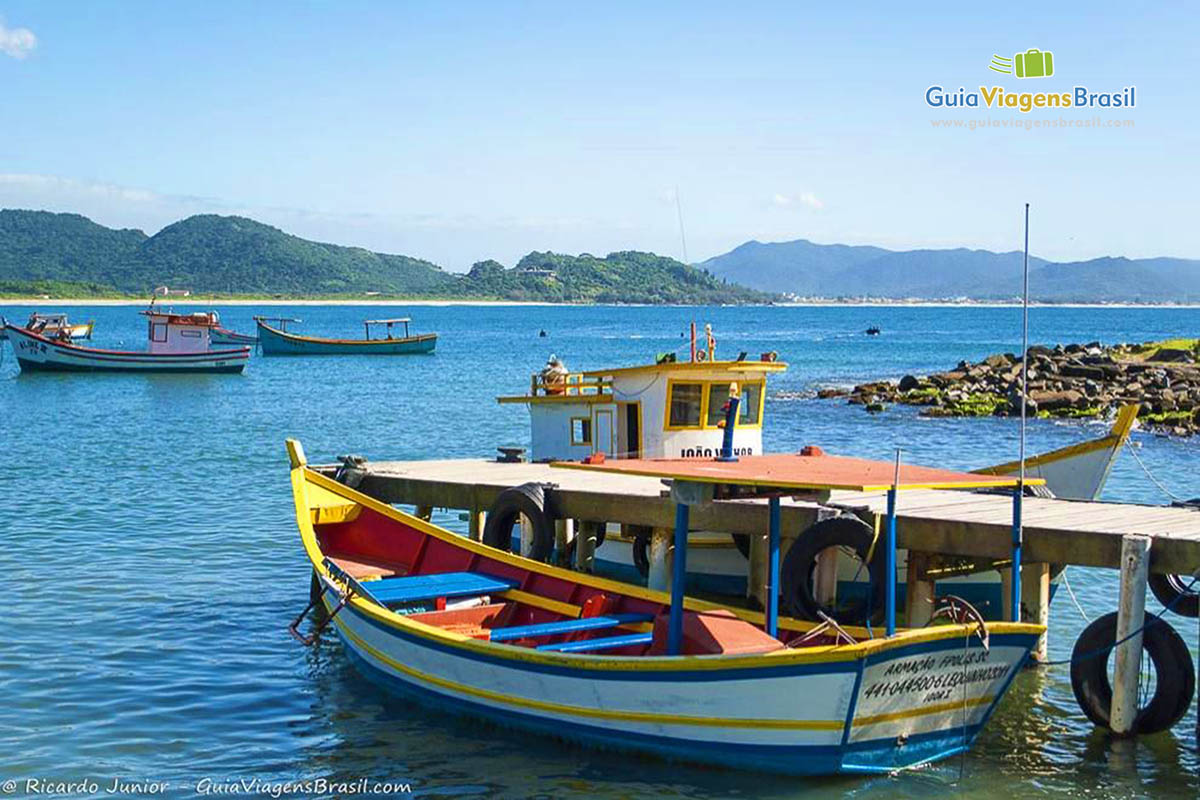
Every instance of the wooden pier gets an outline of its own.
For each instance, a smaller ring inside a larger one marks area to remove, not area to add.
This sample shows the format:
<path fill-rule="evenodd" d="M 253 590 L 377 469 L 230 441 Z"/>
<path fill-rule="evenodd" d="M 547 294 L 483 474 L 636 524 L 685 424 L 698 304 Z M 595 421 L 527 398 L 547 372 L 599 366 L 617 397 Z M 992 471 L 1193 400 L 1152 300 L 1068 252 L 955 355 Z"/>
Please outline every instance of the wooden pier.
<path fill-rule="evenodd" d="M 1026 497 L 1022 502 L 1023 535 L 1020 597 L 1026 621 L 1048 622 L 1051 564 L 1121 569 L 1118 630 L 1137 634 L 1115 648 L 1119 670 L 1113 685 L 1112 728 L 1118 734 L 1130 734 L 1142 655 L 1140 629 L 1148 573 L 1195 574 L 1200 563 L 1200 511 L 1186 508 Z M 666 481 L 659 478 L 555 468 L 548 464 L 466 460 L 366 462 L 358 465 L 343 479 L 367 494 L 387 503 L 416 506 L 421 514 L 435 507 L 468 511 L 470 536 L 481 538 L 487 511 L 503 490 L 525 483 L 553 484 L 547 508 L 557 521 L 560 545 L 581 531 L 575 566 L 588 569 L 597 522 L 651 527 L 649 584 L 663 590 L 676 509 Z M 897 545 L 908 550 L 908 625 L 924 625 L 931 614 L 934 581 L 954 570 L 975 571 L 999 569 L 1002 581 L 1010 582 L 1013 539 L 1013 499 L 1010 493 L 910 490 L 901 494 L 897 508 Z M 719 500 L 693 507 L 690 528 L 750 535 L 750 556 L 746 564 L 750 596 L 761 603 L 766 594 L 764 583 L 768 503 L 764 500 Z M 784 500 L 780 510 L 783 539 L 792 539 L 833 510 L 853 512 L 880 531 L 887 512 L 887 493 L 834 490 Z M 1045 637 L 1033 655 L 1039 662 L 1046 659 Z M 817 573 L 836 574 L 836 566 L 817 563 Z M 829 578 L 816 580 L 829 590 Z M 338 466 L 319 468 L 332 474 Z"/>
<path fill-rule="evenodd" d="M 474 511 L 472 530 L 481 530 L 479 520 L 503 490 L 527 482 L 555 484 L 555 515 L 572 520 L 612 522 L 669 528 L 674 524 L 674 505 L 663 482 L 655 478 L 564 470 L 544 464 L 465 459 L 457 460 L 367 462 L 363 468 L 359 490 L 388 503 Z M 1024 562 L 1120 568 L 1123 535 L 1142 534 L 1150 537 L 1150 572 L 1191 574 L 1200 563 L 1200 510 L 1122 503 L 1076 501 L 1030 497 L 1024 499 Z M 898 543 L 912 552 L 1005 560 L 1011 552 L 1012 499 L 1008 494 L 917 490 L 904 493 L 898 507 Z M 825 498 L 785 502 L 782 509 L 784 537 L 793 537 L 816 521 L 822 504 L 880 517 L 886 513 L 886 493 L 834 491 Z M 692 524 L 695 528 L 765 536 L 768 505 L 762 501 L 717 501 L 695 511 Z"/>

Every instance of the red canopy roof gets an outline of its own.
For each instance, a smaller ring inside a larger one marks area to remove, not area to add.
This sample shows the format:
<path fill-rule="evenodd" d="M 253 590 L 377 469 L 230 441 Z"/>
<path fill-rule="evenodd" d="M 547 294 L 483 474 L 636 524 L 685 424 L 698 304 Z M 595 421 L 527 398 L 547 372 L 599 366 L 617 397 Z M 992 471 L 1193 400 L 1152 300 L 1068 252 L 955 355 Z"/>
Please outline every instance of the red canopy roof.
<path fill-rule="evenodd" d="M 556 462 L 551 466 L 623 474 L 642 475 L 687 481 L 782 489 L 876 491 L 891 489 L 895 473 L 895 463 L 823 454 L 770 454 L 755 456 L 741 456 L 737 462 L 722 462 L 711 459 L 622 459 L 593 464 L 574 462 Z M 1019 481 L 1016 477 L 983 475 L 928 467 L 901 464 L 898 485 L 900 489 L 958 489 L 1015 487 Z M 1026 478 L 1026 485 L 1039 485 L 1045 483 L 1041 478 Z"/>

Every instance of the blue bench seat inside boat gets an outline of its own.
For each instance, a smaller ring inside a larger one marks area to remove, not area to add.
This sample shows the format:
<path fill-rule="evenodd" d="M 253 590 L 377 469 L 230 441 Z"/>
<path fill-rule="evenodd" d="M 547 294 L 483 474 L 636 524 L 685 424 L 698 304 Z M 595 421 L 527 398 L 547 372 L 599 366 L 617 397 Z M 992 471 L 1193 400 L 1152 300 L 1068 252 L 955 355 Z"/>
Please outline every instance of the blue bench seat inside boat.
<path fill-rule="evenodd" d="M 504 592 L 519 587 L 518 581 L 472 572 L 455 572 L 435 574 L 383 578 L 362 585 L 375 600 L 384 605 L 411 603 L 442 598 L 465 597 Z"/>
<path fill-rule="evenodd" d="M 564 634 L 584 631 L 599 630 L 620 625 L 653 621 L 655 615 L 634 613 L 622 613 L 544 623 L 494 628 L 490 630 L 490 640 L 498 642 L 526 638 Z M 587 644 L 586 640 L 571 644 Z"/>
<path fill-rule="evenodd" d="M 597 651 L 637 645 L 649 645 L 653 640 L 653 634 L 648 632 L 616 636 L 540 645 L 537 650 L 568 653 Z"/>

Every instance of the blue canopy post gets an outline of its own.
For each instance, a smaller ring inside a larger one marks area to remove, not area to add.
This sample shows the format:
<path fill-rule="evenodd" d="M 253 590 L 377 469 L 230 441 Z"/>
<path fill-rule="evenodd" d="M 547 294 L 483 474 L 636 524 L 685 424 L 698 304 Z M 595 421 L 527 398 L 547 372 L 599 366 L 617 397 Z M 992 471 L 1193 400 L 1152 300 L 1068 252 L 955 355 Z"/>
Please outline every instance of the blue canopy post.
<path fill-rule="evenodd" d="M 669 611 L 667 651 L 667 655 L 678 655 L 681 649 L 683 624 L 684 594 L 686 575 L 686 557 L 689 520 L 689 508 L 686 503 L 677 501 L 676 508 L 674 538 L 674 549 L 672 563 L 671 603 Z"/>
<path fill-rule="evenodd" d="M 1021 575 L 1023 528 L 1022 520 L 1023 486 L 1019 481 L 1013 492 L 1012 537 L 1012 559 L 1010 589 L 1010 621 L 1017 622 L 1021 621 Z"/>
<path fill-rule="evenodd" d="M 901 456 L 901 450 L 896 448 L 893 483 L 887 494 L 887 509 L 885 555 L 885 583 L 886 587 L 885 606 L 886 634 L 890 637 L 896 633 L 896 596 L 897 582 L 896 575 L 897 545 L 896 512 Z"/>
<path fill-rule="evenodd" d="M 773 637 L 777 636 L 778 626 L 781 532 L 781 502 L 779 496 L 770 496 L 769 501 L 768 566 L 768 571 L 765 589 L 766 615 L 766 633 Z"/>
<path fill-rule="evenodd" d="M 687 573 L 686 568 L 687 545 L 690 514 L 690 506 L 707 504 L 713 500 L 714 488 L 712 484 L 673 478 L 671 485 L 671 499 L 676 503 L 676 508 L 670 594 L 671 601 L 668 618 L 667 641 L 667 655 L 679 655 L 682 649 L 685 586 Z"/>

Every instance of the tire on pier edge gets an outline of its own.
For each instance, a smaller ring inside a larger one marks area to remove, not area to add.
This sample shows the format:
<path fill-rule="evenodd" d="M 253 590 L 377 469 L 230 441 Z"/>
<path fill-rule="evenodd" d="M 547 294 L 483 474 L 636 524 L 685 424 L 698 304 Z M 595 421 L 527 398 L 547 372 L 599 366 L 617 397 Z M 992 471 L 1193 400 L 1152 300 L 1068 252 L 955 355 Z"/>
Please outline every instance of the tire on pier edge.
<path fill-rule="evenodd" d="M 547 562 L 555 547 L 555 530 L 553 516 L 547 509 L 545 488 L 540 483 L 525 483 L 502 491 L 488 512 L 482 538 L 483 544 L 513 553 L 512 531 L 522 515 L 529 520 L 532 530 L 532 545 L 527 557 L 540 562 Z"/>
<path fill-rule="evenodd" d="M 1164 620 L 1147 613 L 1144 618 L 1143 642 L 1144 656 L 1148 656 L 1156 672 L 1155 694 L 1146 705 L 1138 708 L 1132 732 L 1139 734 L 1156 733 L 1170 729 L 1189 709 L 1195 690 L 1195 674 L 1190 653 L 1182 637 Z M 1082 710 L 1092 723 L 1105 728 L 1110 728 L 1110 713 L 1113 691 L 1108 672 L 1108 660 L 1116 639 L 1118 613 L 1112 612 L 1096 619 L 1081 633 L 1073 649 L 1070 673 L 1073 692 Z"/>
<path fill-rule="evenodd" d="M 867 620 L 876 621 L 881 620 L 885 606 L 886 588 L 884 547 L 875 545 L 875 530 L 857 517 L 848 514 L 817 522 L 802 532 L 788 551 L 781 570 L 781 606 L 787 614 L 814 621 L 819 621 L 818 610 L 842 624 L 861 625 Z M 843 547 L 853 550 L 864 566 L 869 585 L 867 596 L 844 606 L 829 608 L 817 602 L 814 591 L 814 574 L 818 554 L 830 547 Z"/>
<path fill-rule="evenodd" d="M 1172 574 L 1151 574 L 1148 578 L 1149 587 L 1159 602 L 1181 616 L 1195 618 L 1200 615 L 1200 587 L 1200 579 L 1192 580 L 1185 576 Z"/>

